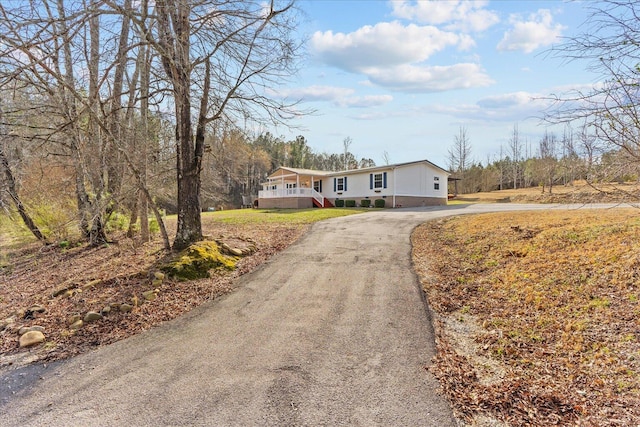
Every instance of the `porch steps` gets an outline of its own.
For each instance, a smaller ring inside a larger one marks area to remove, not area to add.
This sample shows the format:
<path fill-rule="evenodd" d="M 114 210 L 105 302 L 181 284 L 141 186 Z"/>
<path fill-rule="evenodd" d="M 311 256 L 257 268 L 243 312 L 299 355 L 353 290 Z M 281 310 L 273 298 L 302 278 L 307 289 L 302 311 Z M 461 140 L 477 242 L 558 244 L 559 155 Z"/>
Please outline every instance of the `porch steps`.
<path fill-rule="evenodd" d="M 330 208 L 335 206 L 328 200 L 329 199 L 324 198 L 324 206 L 322 206 L 321 202 L 320 202 L 314 198 L 312 199 L 314 206 L 315 206 L 319 208 Z"/>

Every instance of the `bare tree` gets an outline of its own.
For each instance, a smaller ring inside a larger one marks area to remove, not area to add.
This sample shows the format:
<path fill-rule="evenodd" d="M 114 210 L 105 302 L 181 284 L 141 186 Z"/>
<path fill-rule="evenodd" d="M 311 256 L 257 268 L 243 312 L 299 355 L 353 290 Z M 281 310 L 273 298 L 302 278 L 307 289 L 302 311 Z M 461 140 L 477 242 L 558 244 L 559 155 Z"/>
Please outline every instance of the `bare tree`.
<path fill-rule="evenodd" d="M 350 158 L 353 157 L 350 152 L 349 149 L 353 142 L 352 138 L 350 137 L 346 137 L 343 141 L 343 170 L 349 170 L 350 166 Z"/>
<path fill-rule="evenodd" d="M 291 37 L 295 27 L 292 2 L 277 7 L 275 0 L 266 5 L 261 2 L 236 0 L 216 1 L 159 0 L 155 2 L 156 27 L 147 29 L 142 23 L 142 32 L 159 57 L 169 85 L 175 112 L 176 163 L 178 195 L 178 220 L 174 248 L 183 248 L 202 237 L 200 192 L 202 163 L 207 126 L 216 121 L 235 116 L 257 119 L 263 117 L 280 123 L 292 114 L 288 104 L 268 95 L 268 89 L 292 73 L 297 46 Z"/>
<path fill-rule="evenodd" d="M 6 182 L 7 191 L 25 225 L 26 225 L 29 230 L 39 241 L 46 242 L 47 240 L 29 214 L 20 197 L 19 196 L 15 179 L 12 170 L 11 170 L 5 148 L 6 145 L 5 140 L 8 136 L 6 129 L 4 114 L 0 105 L 0 167 L 3 171 L 4 179 Z"/>
<path fill-rule="evenodd" d="M 520 136 L 517 124 L 514 124 L 513 130 L 508 142 L 507 151 L 509 157 L 511 161 L 511 177 L 513 181 L 513 188 L 516 189 L 518 188 L 518 182 L 520 175 L 520 164 L 522 157 L 523 142 Z"/>
<path fill-rule="evenodd" d="M 556 102 L 545 114 L 545 119 L 552 123 L 570 123 L 576 121 L 582 124 L 584 130 L 588 128 L 593 136 L 588 136 L 585 132 L 581 132 L 582 147 L 587 150 L 588 164 L 593 166 L 594 158 L 593 142 L 598 141 L 606 146 L 608 150 L 621 151 L 624 155 L 615 157 L 622 161 L 640 163 L 640 89 L 638 85 L 640 56 L 640 4 L 632 0 L 606 0 L 602 2 L 586 4 L 591 13 L 583 25 L 584 33 L 565 41 L 550 52 L 569 61 L 586 61 L 586 69 L 600 76 L 601 80 L 589 89 L 554 95 L 550 98 Z"/>
<path fill-rule="evenodd" d="M 545 131 L 544 135 L 539 142 L 538 151 L 539 157 L 536 162 L 538 166 L 538 176 L 539 180 L 542 185 L 542 193 L 545 193 L 545 185 L 548 189 L 550 195 L 552 192 L 553 186 L 557 177 L 557 171 L 558 167 L 557 158 L 557 139 L 555 134 Z"/>
<path fill-rule="evenodd" d="M 472 147 L 468 136 L 466 127 L 460 126 L 458 134 L 454 138 L 454 144 L 448 149 L 448 153 L 450 168 L 452 172 L 456 172 L 461 179 L 469 167 L 471 162 L 471 157 Z"/>

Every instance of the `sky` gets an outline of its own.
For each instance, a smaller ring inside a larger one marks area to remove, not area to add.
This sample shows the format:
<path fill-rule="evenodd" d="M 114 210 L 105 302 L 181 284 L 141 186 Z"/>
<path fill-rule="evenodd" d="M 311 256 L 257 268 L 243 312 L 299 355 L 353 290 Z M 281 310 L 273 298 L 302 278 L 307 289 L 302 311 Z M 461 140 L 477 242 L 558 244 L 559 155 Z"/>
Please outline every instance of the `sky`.
<path fill-rule="evenodd" d="M 448 151 L 461 127 L 465 128 L 472 150 L 472 160 L 484 163 L 498 159 L 501 145 L 504 150 L 516 124 L 520 134 L 534 150 L 546 129 L 561 136 L 562 129 L 549 127 L 540 118 L 547 103 L 543 97 L 594 84 L 598 77 L 585 71 L 587 64 L 567 61 L 550 53 L 550 49 L 566 38 L 581 32 L 593 2 L 531 1 L 398 0 L 392 1 L 346 0 L 302 0 L 298 4 L 305 16 L 299 30 L 306 40 L 304 60 L 300 72 L 278 91 L 292 99 L 301 99 L 300 108 L 314 110 L 314 114 L 295 119 L 291 124 L 294 129 L 278 128 L 271 131 L 288 139 L 302 134 L 315 152 L 341 153 L 345 137 L 352 140 L 349 150 L 359 158 L 371 158 L 379 165 L 384 164 L 385 151 L 391 163 L 427 159 L 443 167 L 448 167 Z"/>

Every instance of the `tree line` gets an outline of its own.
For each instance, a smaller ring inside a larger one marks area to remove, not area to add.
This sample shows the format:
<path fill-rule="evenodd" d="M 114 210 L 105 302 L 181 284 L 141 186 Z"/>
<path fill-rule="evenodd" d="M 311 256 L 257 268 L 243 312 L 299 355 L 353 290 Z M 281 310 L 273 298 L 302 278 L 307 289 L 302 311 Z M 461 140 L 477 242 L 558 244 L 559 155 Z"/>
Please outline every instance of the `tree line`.
<path fill-rule="evenodd" d="M 469 193 L 533 187 L 539 187 L 542 193 L 552 194 L 555 185 L 572 185 L 577 180 L 584 180 L 593 185 L 611 182 L 637 182 L 640 178 L 640 163 L 625 151 L 599 138 L 596 130 L 585 125 L 576 131 L 569 126 L 565 126 L 561 135 L 546 129 L 537 141 L 530 141 L 522 137 L 515 124 L 506 145 L 501 147 L 496 155 L 489 155 L 484 162 L 475 160 L 469 131 L 465 126 L 461 126 L 448 150 L 448 168 L 458 180 L 456 185 L 450 184 L 450 192 Z"/>

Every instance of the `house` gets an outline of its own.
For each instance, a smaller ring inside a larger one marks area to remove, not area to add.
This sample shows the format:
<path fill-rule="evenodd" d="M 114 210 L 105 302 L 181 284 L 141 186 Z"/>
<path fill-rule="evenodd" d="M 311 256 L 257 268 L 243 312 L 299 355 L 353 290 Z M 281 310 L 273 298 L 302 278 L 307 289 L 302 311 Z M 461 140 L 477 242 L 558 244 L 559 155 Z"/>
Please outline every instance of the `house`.
<path fill-rule="evenodd" d="M 336 199 L 355 200 L 358 206 L 362 200 L 370 199 L 372 207 L 375 199 L 385 199 L 385 207 L 413 207 L 435 205 L 447 205 L 447 180 L 450 173 L 444 169 L 426 160 L 337 172 L 281 167 L 268 176 L 258 196 L 258 207 L 263 208 L 291 208 L 334 207 Z"/>

